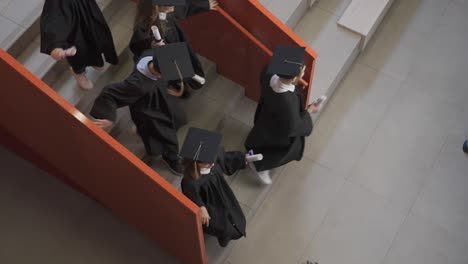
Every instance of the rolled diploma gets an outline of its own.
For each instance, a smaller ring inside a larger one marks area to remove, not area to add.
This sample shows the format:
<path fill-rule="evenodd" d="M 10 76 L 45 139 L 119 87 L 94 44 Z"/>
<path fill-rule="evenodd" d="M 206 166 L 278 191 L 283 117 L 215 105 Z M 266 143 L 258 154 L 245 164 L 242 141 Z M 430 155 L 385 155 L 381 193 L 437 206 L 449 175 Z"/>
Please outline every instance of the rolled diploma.
<path fill-rule="evenodd" d="M 192 77 L 192 79 L 201 84 L 204 85 L 206 81 L 205 78 L 202 77 L 196 74 Z"/>
<path fill-rule="evenodd" d="M 261 154 L 256 154 L 254 155 L 247 155 L 246 157 L 246 161 L 249 162 L 259 161 L 263 159 L 263 155 Z"/>
<path fill-rule="evenodd" d="M 157 26 L 152 26 L 151 28 L 153 35 L 157 42 L 160 42 L 162 39 L 161 35 Z"/>
<path fill-rule="evenodd" d="M 69 48 L 65 50 L 64 49 L 65 55 L 65 56 L 70 57 L 75 55 L 77 51 L 76 47 L 74 46 L 73 46 Z"/>

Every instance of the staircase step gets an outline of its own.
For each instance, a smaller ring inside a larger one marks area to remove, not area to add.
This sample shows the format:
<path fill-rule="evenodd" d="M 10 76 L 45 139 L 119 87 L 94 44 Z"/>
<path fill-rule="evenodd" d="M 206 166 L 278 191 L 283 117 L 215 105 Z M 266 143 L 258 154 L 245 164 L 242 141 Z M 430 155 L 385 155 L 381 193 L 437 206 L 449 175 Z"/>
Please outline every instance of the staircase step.
<path fill-rule="evenodd" d="M 338 24 L 343 27 L 359 34 L 362 36 L 362 40 L 361 49 L 364 49 L 387 12 L 392 4 L 394 0 L 353 0 L 348 7 L 340 19 L 339 18 Z"/>
<path fill-rule="evenodd" d="M 119 11 L 109 22 L 109 26 L 111 29 L 116 47 L 117 54 L 120 56 L 126 48 L 132 33 L 132 29 L 127 25 L 132 25 L 131 16 L 120 15 Z M 70 71 L 67 71 L 62 74 L 56 82 L 52 85 L 60 95 L 73 105 L 77 105 L 86 92 L 80 89 Z M 89 68 L 87 75 L 89 79 L 95 83 L 111 65 L 106 64 L 102 72 Z M 136 6 L 133 2 L 125 1 L 121 9 L 129 13 L 136 12 Z M 121 67 L 121 64 L 117 65 L 111 67 Z"/>
<path fill-rule="evenodd" d="M 195 92 L 189 99 L 181 99 L 180 103 L 187 116 L 188 124 L 181 128 L 177 133 L 179 143 L 182 143 L 190 127 L 198 127 L 210 130 L 216 130 L 219 125 L 227 113 L 229 113 L 239 100 L 243 97 L 244 93 L 242 88 L 223 77 L 219 76 L 213 80 L 206 83 L 206 86 L 200 91 Z M 133 122 L 130 121 L 128 110 L 124 108 L 125 114 L 120 119 L 120 127 L 114 127 L 111 133 L 119 142 L 128 148 L 136 155 L 141 158 L 145 153 L 143 145 L 138 135 L 133 132 Z M 163 165 L 161 161 L 154 161 L 152 165 L 157 172 L 177 188 L 180 188 L 180 178 L 175 176 Z M 217 96 L 218 93 L 223 93 L 224 90 L 225 97 Z M 113 131 L 117 129 L 119 133 Z M 210 93 L 216 90 L 216 93 Z"/>
<path fill-rule="evenodd" d="M 269 10 L 279 19 L 289 27 L 294 28 L 302 17 L 307 11 L 311 5 L 310 0 L 290 0 L 286 1 L 282 0 L 261 0 L 260 2 Z"/>
<path fill-rule="evenodd" d="M 126 108 L 120 109 L 118 111 L 117 119 L 113 126 L 109 129 L 110 133 L 113 137 L 117 137 L 121 133 L 128 129 L 128 125 L 131 120 L 129 112 Z M 216 67 L 214 63 L 207 59 L 201 56 L 198 56 L 200 60 L 205 73 L 205 78 L 208 84 L 217 78 Z M 107 84 L 120 81 L 124 79 L 128 76 L 131 71 L 133 66 L 133 62 L 131 63 L 126 63 L 122 67 L 127 69 L 123 71 L 128 75 L 122 75 L 122 78 L 112 81 L 108 80 L 107 83 L 103 83 L 102 87 Z M 95 98 L 97 97 L 98 93 L 91 97 L 91 100 L 87 100 L 88 105 L 85 107 L 82 106 L 78 108 L 83 112 L 87 113 L 90 111 Z M 195 97 L 199 92 L 195 91 Z M 206 89 L 205 86 L 200 92 Z M 182 101 L 182 106 L 184 103 Z M 189 106 L 185 106 L 186 108 Z"/>
<path fill-rule="evenodd" d="M 49 56 L 45 54 L 40 53 L 40 36 L 39 31 L 37 35 L 34 39 L 27 47 L 16 59 L 21 63 L 28 69 L 40 78 L 43 78 L 52 68 L 57 62 Z M 111 19 L 114 14 L 118 5 L 117 0 L 113 4 L 111 0 L 107 0 L 105 1 L 99 1 L 98 4 L 101 9 L 108 20 Z M 130 22 L 133 22 L 124 16 L 123 20 Z M 120 0 L 119 0 L 121 4 L 125 4 Z M 114 32 L 110 24 L 112 32 Z M 114 12 L 109 12 L 109 10 L 114 11 Z M 116 36 L 113 37 L 116 38 Z"/>
<path fill-rule="evenodd" d="M 0 49 L 9 50 L 20 37 L 27 31 L 29 27 L 39 19 L 41 13 L 44 0 L 29 0 L 25 1 L 5 1 L 0 10 Z"/>
<path fill-rule="evenodd" d="M 337 25 L 338 17 L 316 6 L 309 10 L 296 27 L 295 32 L 300 36 L 311 46 L 316 50 L 319 55 L 316 65 L 310 98 L 310 100 L 314 100 L 323 95 L 331 96 L 359 53 L 359 47 L 361 36 L 348 30 L 342 28 Z M 313 116 L 314 120 L 318 119 L 319 114 Z"/>

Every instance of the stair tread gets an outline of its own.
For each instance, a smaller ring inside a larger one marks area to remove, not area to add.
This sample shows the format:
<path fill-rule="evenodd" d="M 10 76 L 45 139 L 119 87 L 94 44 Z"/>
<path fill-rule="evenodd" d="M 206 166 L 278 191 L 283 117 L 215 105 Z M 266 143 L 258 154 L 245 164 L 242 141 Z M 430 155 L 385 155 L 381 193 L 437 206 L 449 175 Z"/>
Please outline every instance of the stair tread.
<path fill-rule="evenodd" d="M 11 1 L 5 6 L 0 10 L 0 25 L 2 25 L 0 28 L 0 47 L 5 50 L 8 50 L 22 35 L 40 16 L 44 0 L 28 0 L 27 5 L 25 2 L 27 1 Z"/>
<path fill-rule="evenodd" d="M 81 98 L 86 92 L 79 88 L 74 78 L 70 72 L 64 72 L 55 83 L 53 86 L 57 91 L 60 94 L 69 102 L 74 105 L 78 104 Z M 113 34 L 114 40 L 116 44 L 116 50 L 118 55 L 121 55 L 126 48 L 127 43 L 131 36 L 132 30 L 126 26 L 124 26 L 120 23 L 126 23 L 117 17 L 113 18 L 109 21 L 109 26 Z M 107 63 L 102 73 L 93 69 L 89 69 L 87 73 L 88 78 L 92 81 L 95 82 L 102 76 L 109 66 Z M 127 6 L 129 8 L 137 9 L 131 2 L 129 3 L 133 6 Z M 119 67 L 121 66 L 119 63 Z"/>
<path fill-rule="evenodd" d="M 21 53 L 17 59 L 28 69 L 40 78 L 43 78 L 47 73 L 57 62 L 49 56 L 45 54 L 40 53 L 40 36 L 39 34 L 29 46 Z M 109 6 L 112 0 L 102 0 L 97 2 L 102 11 Z"/>
<path fill-rule="evenodd" d="M 300 5 L 303 0 L 288 0 L 286 5 L 284 0 L 262 0 L 261 3 L 269 10 L 279 19 L 284 23 L 286 23 L 290 18 L 293 14 L 298 6 Z"/>
<path fill-rule="evenodd" d="M 296 27 L 295 32 L 305 40 L 310 46 L 311 44 L 320 56 L 317 60 L 311 94 L 311 98 L 315 99 L 324 94 L 331 94 L 330 88 L 336 81 L 337 77 L 342 71 L 344 66 L 353 59 L 352 55 L 358 50 L 361 39 L 361 36 L 357 34 L 341 28 L 337 24 L 337 17 L 319 8 L 311 8 Z"/>

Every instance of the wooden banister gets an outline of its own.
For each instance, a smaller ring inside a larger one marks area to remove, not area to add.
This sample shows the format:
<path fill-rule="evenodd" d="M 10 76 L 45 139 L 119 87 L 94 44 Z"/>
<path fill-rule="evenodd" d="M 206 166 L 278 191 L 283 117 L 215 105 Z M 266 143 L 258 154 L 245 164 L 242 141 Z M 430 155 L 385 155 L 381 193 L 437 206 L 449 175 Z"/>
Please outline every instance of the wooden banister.
<path fill-rule="evenodd" d="M 43 82 L 31 73 L 4 51 L 0 49 L 0 72 L 2 76 L 2 95 L 0 99 L 0 142 L 10 149 L 42 169 L 80 189 L 110 209 L 117 215 L 136 227 L 154 241 L 162 248 L 171 253 L 184 263 L 199 264 L 206 263 L 204 240 L 199 215 L 199 208 L 143 162 L 88 119 Z"/>

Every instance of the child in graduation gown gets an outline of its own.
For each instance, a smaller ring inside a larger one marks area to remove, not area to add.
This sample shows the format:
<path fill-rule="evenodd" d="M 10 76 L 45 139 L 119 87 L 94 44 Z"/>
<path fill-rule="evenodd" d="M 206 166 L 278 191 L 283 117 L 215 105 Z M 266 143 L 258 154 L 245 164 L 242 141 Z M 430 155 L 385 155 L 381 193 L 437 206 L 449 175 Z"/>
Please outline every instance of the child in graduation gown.
<path fill-rule="evenodd" d="M 246 155 L 241 152 L 226 152 L 220 151 L 220 147 L 222 135 L 217 133 L 197 128 L 190 128 L 181 150 L 181 155 L 184 159 L 184 177 L 181 184 L 182 192 L 197 205 L 200 207 L 204 232 L 210 235 L 217 237 L 219 244 L 223 247 L 227 246 L 230 240 L 238 239 L 246 235 L 246 220 L 243 212 L 233 192 L 224 178 L 224 174 L 231 175 L 246 167 Z"/>
<path fill-rule="evenodd" d="M 140 0 L 136 18 L 134 32 L 129 45 L 130 49 L 133 53 L 135 58 L 138 58 L 144 50 L 160 45 L 182 42 L 188 41 L 177 19 L 190 16 L 213 9 L 217 6 L 217 2 L 213 0 Z M 198 58 L 190 45 L 188 45 L 194 70 L 197 75 L 204 78 L 204 71 Z M 184 94 L 186 97 L 191 89 L 197 89 L 201 88 L 203 84 L 192 79 L 187 79 Z M 156 26 L 159 30 L 162 39 L 159 43 L 155 38 L 151 29 L 152 26 Z"/>
<path fill-rule="evenodd" d="M 300 91 L 297 91 L 295 87 L 305 73 L 304 61 L 305 49 L 300 47 L 282 46 L 278 46 L 275 50 L 272 60 L 266 72 L 262 74 L 261 80 L 262 90 L 261 98 L 256 109 L 254 120 L 254 125 L 247 138 L 245 144 L 246 149 L 263 154 L 263 160 L 259 161 L 253 162 L 251 167 L 256 171 L 261 181 L 266 184 L 272 184 L 269 170 L 279 167 L 293 160 L 301 160 L 303 155 L 305 144 L 305 138 L 311 134 L 313 127 L 313 123 L 310 114 L 319 111 L 319 103 L 314 103 L 305 109 L 304 104 L 304 100 Z"/>
<path fill-rule="evenodd" d="M 41 45 L 40 52 L 51 56 L 58 61 L 66 58 L 80 87 L 88 90 L 93 88 L 93 83 L 86 77 L 86 67 L 91 66 L 98 68 L 104 66 L 104 62 L 102 58 L 103 53 L 106 61 L 114 65 L 118 63 L 118 57 L 115 49 L 111 32 L 100 9 L 95 0 L 45 0 L 40 20 Z"/>
<path fill-rule="evenodd" d="M 90 115 L 96 119 L 94 123 L 103 128 L 109 127 L 116 119 L 116 110 L 121 107 L 129 106 L 132 119 L 137 128 L 137 132 L 142 139 L 146 150 L 147 157 L 162 155 L 163 160 L 171 171 L 178 175 L 182 175 L 182 165 L 178 153 L 178 142 L 176 132 L 181 125 L 177 123 L 176 114 L 178 110 L 168 99 L 169 81 L 178 80 L 194 75 L 186 43 L 178 43 L 163 46 L 144 52 L 135 67 L 134 71 L 124 81 L 106 86 L 94 102 Z"/>

